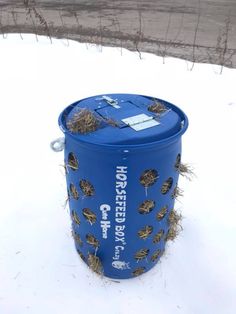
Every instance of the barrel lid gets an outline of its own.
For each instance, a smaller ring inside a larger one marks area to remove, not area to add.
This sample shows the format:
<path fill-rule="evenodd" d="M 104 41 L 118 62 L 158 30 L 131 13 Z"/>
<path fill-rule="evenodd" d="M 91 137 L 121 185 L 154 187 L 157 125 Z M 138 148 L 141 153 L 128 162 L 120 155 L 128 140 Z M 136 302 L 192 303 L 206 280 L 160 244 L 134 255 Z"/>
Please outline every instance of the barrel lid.
<path fill-rule="evenodd" d="M 161 99 L 141 95 L 127 94 L 105 94 L 91 97 L 81 100 L 71 105 L 64 110 L 59 119 L 59 123 L 63 131 L 70 133 L 79 140 L 96 144 L 121 145 L 135 145 L 149 143 L 164 140 L 180 132 L 183 127 L 184 123 L 187 123 L 187 118 L 183 112 L 177 107 Z"/>

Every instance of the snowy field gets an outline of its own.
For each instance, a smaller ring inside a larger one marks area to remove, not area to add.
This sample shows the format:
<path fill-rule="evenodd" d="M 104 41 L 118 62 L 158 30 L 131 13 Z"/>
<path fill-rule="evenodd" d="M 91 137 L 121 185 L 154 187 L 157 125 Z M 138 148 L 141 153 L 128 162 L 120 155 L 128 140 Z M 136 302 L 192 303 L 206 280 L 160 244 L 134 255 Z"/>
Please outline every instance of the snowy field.
<path fill-rule="evenodd" d="M 89 314 L 155 314 L 232 314 L 236 313 L 236 255 L 235 251 L 236 235 L 236 200 L 235 195 L 236 161 L 236 92 L 236 70 L 224 68 L 221 75 L 219 66 L 196 64 L 191 72 L 192 63 L 166 57 L 164 65 L 162 58 L 149 54 L 142 54 L 141 61 L 138 54 L 117 48 L 104 48 L 63 40 L 53 40 L 53 44 L 46 38 L 40 37 L 37 43 L 34 35 L 23 35 L 23 40 L 17 35 L 8 35 L 7 39 L 0 38 L 0 93 L 1 117 L 0 130 L 1 142 L 0 167 L 0 314 L 66 314 L 84 313 Z M 184 196 L 175 206 L 184 214 L 183 231 L 175 243 L 169 243 L 165 255 L 155 268 L 138 278 L 117 282 L 95 276 L 80 260 L 75 250 L 70 231 L 70 220 L 68 209 L 64 207 L 66 196 L 65 179 L 63 175 L 63 153 L 52 153 L 49 147 L 50 141 L 62 135 L 57 124 L 58 114 L 69 104 L 84 97 L 115 92 L 120 93 L 134 93 L 153 96 L 167 100 L 182 108 L 189 117 L 190 126 L 183 138 L 183 160 L 193 166 L 197 177 L 191 182 L 181 179 L 180 186 L 184 191 Z"/>

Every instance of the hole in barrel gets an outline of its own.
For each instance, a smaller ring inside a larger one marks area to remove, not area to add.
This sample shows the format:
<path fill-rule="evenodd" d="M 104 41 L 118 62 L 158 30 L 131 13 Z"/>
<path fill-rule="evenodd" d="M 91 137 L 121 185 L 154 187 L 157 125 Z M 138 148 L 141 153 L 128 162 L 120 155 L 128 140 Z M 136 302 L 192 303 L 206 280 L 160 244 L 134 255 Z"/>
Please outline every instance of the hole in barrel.
<path fill-rule="evenodd" d="M 72 237 L 74 238 L 75 242 L 81 246 L 83 245 L 83 243 L 79 234 L 74 231 L 72 231 Z"/>
<path fill-rule="evenodd" d="M 87 233 L 86 238 L 87 243 L 91 245 L 96 248 L 99 247 L 99 242 L 94 235 L 90 234 L 88 234 Z"/>
<path fill-rule="evenodd" d="M 160 242 L 160 241 L 164 234 L 164 230 L 162 229 L 154 236 L 153 240 L 153 244 L 154 242 L 155 244 Z"/>
<path fill-rule="evenodd" d="M 82 212 L 83 212 L 83 215 L 85 218 L 91 225 L 95 223 L 96 221 L 96 216 L 94 212 L 88 208 L 84 208 Z"/>
<path fill-rule="evenodd" d="M 72 222 L 73 220 L 76 224 L 80 225 L 80 219 L 76 212 L 73 210 L 71 212 Z"/>
<path fill-rule="evenodd" d="M 75 200 L 78 200 L 79 198 L 79 194 L 74 184 L 71 183 L 70 186 L 70 192 L 72 196 Z"/>
<path fill-rule="evenodd" d="M 89 181 L 82 179 L 84 180 L 81 180 L 79 184 L 82 191 L 84 195 L 89 196 L 90 196 L 94 195 L 95 191 L 93 186 Z"/>
<path fill-rule="evenodd" d="M 161 193 L 165 195 L 166 194 L 169 192 L 173 184 L 173 178 L 171 177 L 169 177 L 163 184 L 161 188 Z"/>
<path fill-rule="evenodd" d="M 78 161 L 74 153 L 72 152 L 70 152 L 68 156 L 68 167 L 72 169 L 74 171 L 78 169 Z"/>
<path fill-rule="evenodd" d="M 175 167 L 176 170 L 179 170 L 181 161 L 181 156 L 179 153 L 176 158 Z"/>
<path fill-rule="evenodd" d="M 146 269 L 145 267 L 138 267 L 140 268 L 136 268 L 132 273 L 133 276 L 135 277 L 140 275 L 144 273 Z"/>
<path fill-rule="evenodd" d="M 138 232 L 138 236 L 142 239 L 146 239 L 149 235 L 150 237 L 150 235 L 153 231 L 153 227 L 148 225 L 146 226 L 140 230 Z"/>
<path fill-rule="evenodd" d="M 145 170 L 140 177 L 140 183 L 145 187 L 149 187 L 153 185 L 157 180 L 159 177 L 157 170 L 153 169 L 147 169 L 149 170 Z"/>
<path fill-rule="evenodd" d="M 151 200 L 147 200 L 143 202 L 139 207 L 139 213 L 142 214 L 147 214 L 151 212 L 155 206 L 155 201 Z"/>
<path fill-rule="evenodd" d="M 167 214 L 168 208 L 169 207 L 165 206 L 164 207 L 163 206 L 157 214 L 156 217 L 158 221 L 162 220 L 165 216 Z"/>
<path fill-rule="evenodd" d="M 159 258 L 161 257 L 162 253 L 162 252 L 159 248 L 151 257 L 151 261 L 154 262 Z"/>
<path fill-rule="evenodd" d="M 148 253 L 149 253 L 149 249 L 140 249 L 140 250 L 136 252 L 135 257 L 136 260 L 139 261 L 147 257 Z"/>

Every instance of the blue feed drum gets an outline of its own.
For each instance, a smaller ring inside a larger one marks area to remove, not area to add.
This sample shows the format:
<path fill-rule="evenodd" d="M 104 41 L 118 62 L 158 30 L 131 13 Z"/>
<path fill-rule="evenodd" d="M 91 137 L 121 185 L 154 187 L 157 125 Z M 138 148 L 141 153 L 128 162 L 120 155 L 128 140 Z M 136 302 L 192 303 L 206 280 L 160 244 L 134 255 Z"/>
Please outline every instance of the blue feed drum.
<path fill-rule="evenodd" d="M 59 117 L 59 124 L 65 135 L 65 163 L 70 212 L 72 221 L 72 233 L 74 237 L 76 248 L 81 258 L 96 272 L 112 278 L 121 279 L 131 278 L 149 270 L 157 263 L 164 251 L 166 241 L 173 236 L 170 219 L 178 189 L 177 185 L 181 155 L 181 136 L 186 131 L 188 124 L 187 116 L 176 106 L 160 99 L 145 96 L 128 94 L 111 94 L 87 98 L 76 102 L 65 109 Z"/>

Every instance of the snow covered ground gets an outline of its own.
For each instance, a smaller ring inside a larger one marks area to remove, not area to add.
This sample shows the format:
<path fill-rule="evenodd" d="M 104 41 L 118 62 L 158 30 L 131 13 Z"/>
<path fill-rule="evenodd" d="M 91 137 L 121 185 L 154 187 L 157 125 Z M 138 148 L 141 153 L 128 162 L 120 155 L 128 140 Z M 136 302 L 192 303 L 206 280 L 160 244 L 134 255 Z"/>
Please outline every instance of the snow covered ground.
<path fill-rule="evenodd" d="M 23 35 L 23 40 L 17 35 L 9 35 L 6 39 L 0 38 L 0 104 L 1 114 L 0 133 L 1 143 L 0 166 L 0 314 L 82 313 L 123 314 L 159 313 L 164 314 L 234 314 L 236 310 L 236 255 L 235 251 L 236 235 L 236 202 L 235 198 L 236 158 L 235 138 L 236 132 L 236 96 L 235 92 L 236 70 L 224 68 L 221 76 L 219 66 L 196 64 L 191 72 L 191 63 L 182 60 L 167 58 L 164 65 L 162 58 L 144 53 L 140 61 L 138 54 L 117 48 L 104 48 L 63 40 L 53 40 L 53 44 L 46 38 L 40 37 L 37 43 L 33 35 Z M 70 221 L 68 210 L 64 208 L 66 196 L 65 179 L 63 175 L 63 153 L 55 154 L 49 148 L 50 141 L 61 135 L 57 123 L 58 116 L 64 107 L 79 99 L 89 96 L 117 92 L 135 93 L 159 97 L 175 104 L 182 108 L 189 117 L 190 126 L 183 138 L 183 160 L 194 166 L 197 177 L 191 182 L 181 179 L 180 186 L 184 191 L 184 197 L 175 205 L 184 214 L 183 231 L 176 242 L 168 244 L 167 252 L 157 266 L 139 278 L 117 282 L 94 275 L 80 260 L 74 248 L 70 232 Z"/>

